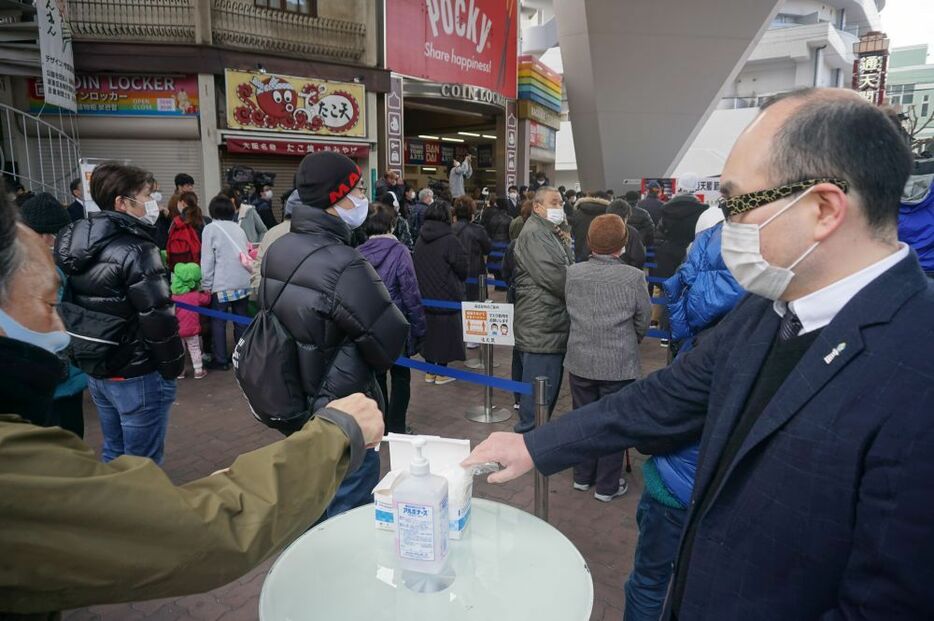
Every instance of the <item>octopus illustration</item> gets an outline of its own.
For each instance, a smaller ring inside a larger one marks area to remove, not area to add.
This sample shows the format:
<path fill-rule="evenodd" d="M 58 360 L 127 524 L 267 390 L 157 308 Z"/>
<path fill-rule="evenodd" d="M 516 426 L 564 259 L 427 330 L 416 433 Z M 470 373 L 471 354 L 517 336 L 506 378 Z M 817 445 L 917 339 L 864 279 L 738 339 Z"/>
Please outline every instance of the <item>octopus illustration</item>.
<path fill-rule="evenodd" d="M 237 98 L 243 104 L 235 107 L 234 116 L 240 125 L 271 129 L 279 128 L 294 131 L 308 130 L 317 132 L 327 127 L 334 134 L 346 131 L 355 126 L 359 116 L 359 108 L 355 98 L 343 91 L 327 92 L 327 87 L 323 84 L 306 83 L 299 93 L 288 81 L 276 76 L 263 78 L 255 77 L 249 83 L 240 84 L 237 89 Z M 305 99 L 302 106 L 300 99 Z"/>

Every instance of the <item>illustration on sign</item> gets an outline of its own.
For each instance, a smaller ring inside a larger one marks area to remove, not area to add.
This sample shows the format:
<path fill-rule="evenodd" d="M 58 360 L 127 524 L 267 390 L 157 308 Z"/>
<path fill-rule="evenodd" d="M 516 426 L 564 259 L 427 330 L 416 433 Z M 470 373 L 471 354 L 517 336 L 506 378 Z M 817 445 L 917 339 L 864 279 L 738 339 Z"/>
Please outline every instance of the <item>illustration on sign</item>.
<path fill-rule="evenodd" d="M 462 302 L 463 341 L 467 342 L 514 346 L 513 326 L 514 308 L 512 304 L 469 302 Z"/>
<path fill-rule="evenodd" d="M 38 23 L 42 78 L 46 88 L 46 101 L 50 104 L 75 112 L 77 108 L 75 92 L 75 79 L 72 40 L 68 23 L 67 6 L 63 0 L 39 0 L 35 3 Z"/>
<path fill-rule="evenodd" d="M 227 122 L 229 128 L 332 135 L 365 136 L 365 122 L 362 108 L 365 94 L 364 86 L 357 84 L 325 81 L 289 76 L 227 70 Z"/>

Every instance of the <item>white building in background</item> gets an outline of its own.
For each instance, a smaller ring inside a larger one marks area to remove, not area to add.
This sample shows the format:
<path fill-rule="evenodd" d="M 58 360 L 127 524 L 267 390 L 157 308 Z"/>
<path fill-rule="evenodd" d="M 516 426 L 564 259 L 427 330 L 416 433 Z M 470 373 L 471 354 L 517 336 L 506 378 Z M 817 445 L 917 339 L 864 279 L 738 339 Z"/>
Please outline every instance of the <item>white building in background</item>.
<path fill-rule="evenodd" d="M 656 172 L 657 176 L 677 176 L 685 172 L 694 172 L 702 176 L 717 175 L 740 132 L 758 113 L 760 103 L 769 96 L 798 88 L 814 86 L 846 86 L 850 83 L 854 58 L 853 45 L 860 35 L 871 30 L 881 30 L 879 11 L 884 8 L 885 0 L 786 0 L 740 72 L 722 91 L 721 100 L 677 165 L 672 170 Z M 562 73 L 560 52 L 556 47 L 543 52 L 540 42 L 548 39 L 552 11 L 547 0 L 524 2 L 523 53 L 541 53 L 543 62 Z M 557 135 L 555 172 L 551 182 L 575 188 L 578 178 L 572 130 L 565 108 L 561 129 Z"/>
<path fill-rule="evenodd" d="M 859 35 L 871 30 L 881 30 L 879 11 L 883 9 L 886 0 L 787 0 L 738 75 L 724 90 L 718 109 L 713 112 L 671 175 L 676 177 L 685 172 L 695 172 L 703 176 L 718 175 L 740 131 L 758 114 L 760 103 L 772 95 L 803 87 L 833 87 L 850 86 L 854 58 L 853 47 Z"/>

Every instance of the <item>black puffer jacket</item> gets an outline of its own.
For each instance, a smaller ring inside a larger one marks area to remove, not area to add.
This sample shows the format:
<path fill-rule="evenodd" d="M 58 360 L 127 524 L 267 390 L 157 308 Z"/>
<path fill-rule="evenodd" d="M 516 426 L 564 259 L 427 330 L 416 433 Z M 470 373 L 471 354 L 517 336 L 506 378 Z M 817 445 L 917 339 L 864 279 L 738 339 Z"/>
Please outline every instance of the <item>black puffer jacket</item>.
<path fill-rule="evenodd" d="M 105 211 L 72 223 L 58 234 L 55 246 L 56 263 L 68 277 L 66 299 L 87 312 L 77 323 L 65 320 L 70 332 L 87 337 L 103 337 L 99 332 L 101 317 L 122 320 L 119 334 L 108 334 L 106 339 L 121 343 L 90 369 L 86 364 L 78 365 L 96 377 L 138 377 L 157 370 L 165 379 L 175 379 L 184 368 L 184 355 L 170 292 L 168 275 L 153 239 L 154 228 L 127 214 Z"/>
<path fill-rule="evenodd" d="M 498 242 L 507 243 L 510 241 L 509 230 L 512 218 L 505 208 L 508 202 L 504 199 L 497 199 L 496 205 L 484 211 L 484 218 L 481 222 L 493 242 Z"/>
<path fill-rule="evenodd" d="M 652 272 L 656 276 L 667 278 L 671 277 L 685 259 L 687 247 L 694 239 L 696 225 L 701 213 L 708 207 L 699 202 L 693 194 L 683 194 L 677 196 L 663 205 L 661 218 L 657 227 L 656 244 L 657 269 Z"/>
<path fill-rule="evenodd" d="M 422 298 L 456 301 L 464 301 L 465 291 L 464 281 L 468 276 L 468 255 L 462 244 L 453 234 L 451 225 L 442 222 L 430 220 L 423 224 L 414 252 L 414 264 Z M 427 307 L 425 312 L 443 314 L 460 312 L 455 310 L 445 310 Z"/>
<path fill-rule="evenodd" d="M 642 243 L 646 247 L 650 247 L 654 245 L 655 229 L 654 223 L 650 215 L 646 210 L 636 206 L 633 206 L 629 217 L 628 224 L 636 229 L 638 233 Z"/>
<path fill-rule="evenodd" d="M 486 267 L 486 257 L 491 250 L 492 244 L 489 236 L 486 231 L 481 225 L 464 221 L 457 221 L 452 226 L 452 231 L 468 254 L 468 276 L 475 277 L 487 272 Z"/>
<path fill-rule="evenodd" d="M 374 269 L 350 243 L 351 229 L 339 219 L 318 208 L 301 205 L 293 210 L 290 232 L 270 246 L 263 259 L 259 303 L 266 309 L 278 298 L 271 311 L 298 343 L 298 360 L 303 389 L 312 401 L 310 413 L 324 407 L 329 401 L 362 391 L 382 405 L 382 398 L 374 377 L 374 371 L 385 372 L 402 353 L 408 336 L 409 325 L 397 307 Z"/>
<path fill-rule="evenodd" d="M 587 244 L 587 237 L 590 225 L 597 216 L 605 214 L 610 202 L 599 198 L 587 197 L 579 200 L 575 203 L 573 216 L 570 222 L 572 235 L 574 242 L 575 261 L 579 262 L 586 261 L 591 253 Z"/>

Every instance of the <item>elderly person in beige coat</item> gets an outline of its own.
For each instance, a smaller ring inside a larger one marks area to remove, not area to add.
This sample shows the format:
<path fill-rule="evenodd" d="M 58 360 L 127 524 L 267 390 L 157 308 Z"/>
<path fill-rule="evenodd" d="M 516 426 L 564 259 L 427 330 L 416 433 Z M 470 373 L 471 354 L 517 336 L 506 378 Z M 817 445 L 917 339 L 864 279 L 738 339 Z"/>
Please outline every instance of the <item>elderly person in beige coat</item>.
<path fill-rule="evenodd" d="M 590 255 L 587 261 L 574 264 L 567 269 L 565 298 L 570 319 L 570 330 L 564 366 L 568 372 L 574 410 L 619 390 L 641 376 L 639 343 L 647 332 L 651 313 L 651 305 L 643 272 L 620 261 L 620 256 L 626 246 L 628 230 L 624 221 L 616 214 L 598 215 L 591 223 L 587 237 Z M 626 493 L 628 485 L 622 475 L 624 453 L 619 453 L 578 464 L 574 469 L 574 489 L 585 492 L 595 485 L 595 498 L 605 503 Z"/>

